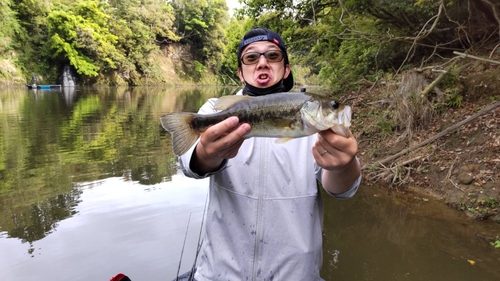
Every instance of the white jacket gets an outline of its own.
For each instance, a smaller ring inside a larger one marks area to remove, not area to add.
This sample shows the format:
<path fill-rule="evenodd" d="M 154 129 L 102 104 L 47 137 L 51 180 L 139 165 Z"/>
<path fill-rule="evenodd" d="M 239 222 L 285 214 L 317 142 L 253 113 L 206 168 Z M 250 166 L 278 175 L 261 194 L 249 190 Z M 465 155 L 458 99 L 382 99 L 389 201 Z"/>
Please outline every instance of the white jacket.
<path fill-rule="evenodd" d="M 198 175 L 190 169 L 189 164 L 195 145 L 179 159 L 184 175 L 198 179 L 210 176 L 209 201 L 206 217 L 204 237 L 196 270 L 195 279 L 199 281 L 212 280 L 265 280 L 310 281 L 321 280 L 319 273 L 322 263 L 322 232 L 323 208 L 317 181 L 321 181 L 322 168 L 315 163 L 311 150 L 317 136 L 313 135 L 308 137 L 293 139 L 285 143 L 276 143 L 274 138 L 251 138 L 244 141 L 237 156 L 224 162 L 218 171 L 205 175 Z M 350 198 L 357 192 L 361 179 L 361 175 L 354 185 L 345 193 L 333 196 L 340 198 Z M 207 114 L 215 112 L 213 105 L 217 99 L 211 99 L 200 108 L 199 114 Z"/>

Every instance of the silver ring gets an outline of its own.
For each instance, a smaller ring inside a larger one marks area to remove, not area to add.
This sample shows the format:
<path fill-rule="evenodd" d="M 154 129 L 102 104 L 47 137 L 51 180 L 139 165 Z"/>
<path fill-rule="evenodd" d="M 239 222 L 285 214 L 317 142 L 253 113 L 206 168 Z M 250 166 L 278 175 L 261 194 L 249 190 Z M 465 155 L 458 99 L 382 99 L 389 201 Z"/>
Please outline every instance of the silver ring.
<path fill-rule="evenodd" d="M 319 154 L 322 156 L 324 155 L 329 152 L 326 150 L 325 150 Z"/>

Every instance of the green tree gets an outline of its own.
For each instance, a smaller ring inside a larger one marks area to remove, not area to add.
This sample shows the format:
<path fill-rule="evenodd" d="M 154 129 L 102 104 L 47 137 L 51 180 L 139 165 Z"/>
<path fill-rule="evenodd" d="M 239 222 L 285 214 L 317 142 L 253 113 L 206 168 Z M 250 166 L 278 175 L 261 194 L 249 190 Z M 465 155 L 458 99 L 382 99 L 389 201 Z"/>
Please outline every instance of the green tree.
<path fill-rule="evenodd" d="M 16 13 L 10 8 L 13 4 L 11 0 L 2 0 L 0 3 L 0 17 L 2 18 L 3 24 L 0 30 L 0 56 L 3 56 L 8 50 L 12 49 L 13 45 L 12 39 L 14 38 L 15 34 L 20 32 L 20 26 L 16 18 Z"/>
<path fill-rule="evenodd" d="M 19 65 L 24 71 L 27 78 L 30 78 L 32 74 L 37 74 L 40 82 L 49 80 L 54 82 L 58 73 L 58 68 L 51 57 L 46 55 L 45 49 L 48 41 L 48 36 L 47 15 L 52 10 L 54 5 L 61 1 L 44 1 L 22 0 L 13 0 L 14 4 L 12 7 L 15 11 L 21 27 L 20 31 L 15 38 L 17 44 L 16 52 L 18 52 Z"/>
<path fill-rule="evenodd" d="M 159 47 L 179 40 L 172 27 L 174 19 L 172 6 L 163 0 L 152 0 L 142 1 L 134 0 L 88 1 L 58 0 L 48 1 L 14 0 L 13 7 L 21 26 L 17 39 L 20 55 L 20 65 L 24 66 L 28 75 L 32 72 L 45 75 L 46 79 L 54 80 L 60 67 L 65 64 L 70 63 L 78 70 L 82 80 L 89 83 L 102 82 L 112 84 L 119 83 L 140 84 L 141 77 L 155 75 L 155 69 L 159 69 L 156 62 L 151 59 L 151 54 L 159 51 Z M 43 77 L 39 77 L 40 81 L 44 81 Z"/>
<path fill-rule="evenodd" d="M 131 84 L 141 83 L 137 80 L 144 74 L 150 76 L 155 77 L 155 64 L 151 61 L 150 56 L 153 52 L 159 50 L 159 46 L 171 43 L 176 42 L 180 39 L 173 30 L 174 14 L 172 6 L 167 2 L 160 0 L 149 0 L 145 1 L 135 0 L 124 1 L 120 0 L 113 0 L 108 2 L 113 9 L 113 20 L 110 28 L 118 38 L 116 46 L 125 57 L 120 74 L 128 79 Z"/>
<path fill-rule="evenodd" d="M 111 18 L 107 10 L 109 7 L 106 3 L 95 1 L 79 1 L 69 6 L 57 5 L 48 15 L 48 25 L 49 41 L 48 47 L 52 57 L 64 63 L 69 62 L 76 70 L 81 75 L 93 77 L 99 75 L 99 70 L 104 71 L 108 71 L 112 69 L 116 69 L 116 62 L 123 60 L 121 55 L 114 46 L 118 38 L 111 33 L 108 27 Z"/>
<path fill-rule="evenodd" d="M 213 73 L 217 73 L 220 69 L 226 43 L 224 30 L 228 19 L 227 7 L 225 0 L 174 0 L 172 4 L 174 8 L 176 18 L 175 27 L 178 33 L 181 37 L 181 42 L 190 46 L 190 49 L 193 56 L 194 60 L 199 61 L 210 69 Z"/>
<path fill-rule="evenodd" d="M 476 50 L 481 47 L 495 45 L 499 37 L 498 30 L 498 11 L 500 4 L 491 4 L 491 2 L 462 0 L 455 1 L 441 0 L 394 1 L 388 0 L 346 0 L 342 1 L 310 0 L 301 1 L 294 6 L 291 0 L 245 0 L 246 7 L 239 12 L 240 16 L 248 16 L 256 19 L 257 24 L 273 29 L 281 34 L 289 46 L 289 50 L 295 61 L 310 68 L 312 74 L 320 74 L 322 83 L 326 83 L 336 90 L 347 89 L 357 85 L 359 80 L 366 79 L 375 80 L 384 71 L 392 71 L 417 65 L 437 55 L 445 56 L 450 55 L 453 50 L 471 49 Z"/>
<path fill-rule="evenodd" d="M 241 39 L 244 35 L 247 30 L 253 27 L 254 21 L 247 18 L 238 19 L 233 17 L 226 28 L 225 33 L 227 44 L 225 45 L 223 57 L 221 61 L 220 73 L 220 77 L 224 83 L 230 84 L 241 85 L 237 73 L 238 61 L 237 52 L 239 44 Z"/>
<path fill-rule="evenodd" d="M 225 0 L 207 0 L 208 5 L 204 10 L 204 18 L 208 26 L 208 30 L 203 38 L 203 55 L 206 60 L 206 64 L 213 72 L 217 74 L 220 68 L 226 43 L 225 30 L 228 19 L 227 7 Z"/>

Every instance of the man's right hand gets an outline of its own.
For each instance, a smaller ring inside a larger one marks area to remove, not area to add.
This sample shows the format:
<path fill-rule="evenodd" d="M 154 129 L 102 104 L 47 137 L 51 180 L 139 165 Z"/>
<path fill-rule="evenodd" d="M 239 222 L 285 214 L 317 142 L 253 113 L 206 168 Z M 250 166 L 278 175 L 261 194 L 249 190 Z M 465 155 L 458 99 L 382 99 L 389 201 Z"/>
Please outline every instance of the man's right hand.
<path fill-rule="evenodd" d="M 208 128 L 202 135 L 195 149 L 190 162 L 190 166 L 193 171 L 199 174 L 205 174 L 217 170 L 225 159 L 229 159 L 235 157 L 244 140 L 243 136 L 251 130 L 251 126 L 247 123 L 239 124 L 239 119 L 236 117 L 230 117 Z"/>

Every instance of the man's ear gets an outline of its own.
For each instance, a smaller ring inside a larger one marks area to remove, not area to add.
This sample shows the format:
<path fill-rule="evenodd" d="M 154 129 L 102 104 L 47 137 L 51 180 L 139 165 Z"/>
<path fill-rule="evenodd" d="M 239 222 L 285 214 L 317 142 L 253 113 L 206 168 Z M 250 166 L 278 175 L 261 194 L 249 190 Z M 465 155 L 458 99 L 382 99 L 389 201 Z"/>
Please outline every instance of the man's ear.
<path fill-rule="evenodd" d="M 288 64 L 286 64 L 285 67 L 285 72 L 283 77 L 285 77 L 282 79 L 286 79 L 289 75 L 291 71 L 290 65 Z"/>
<path fill-rule="evenodd" d="M 238 71 L 238 75 L 240 79 L 240 80 L 244 85 L 245 83 L 245 82 L 242 72 L 241 68 L 239 66 Z"/>

